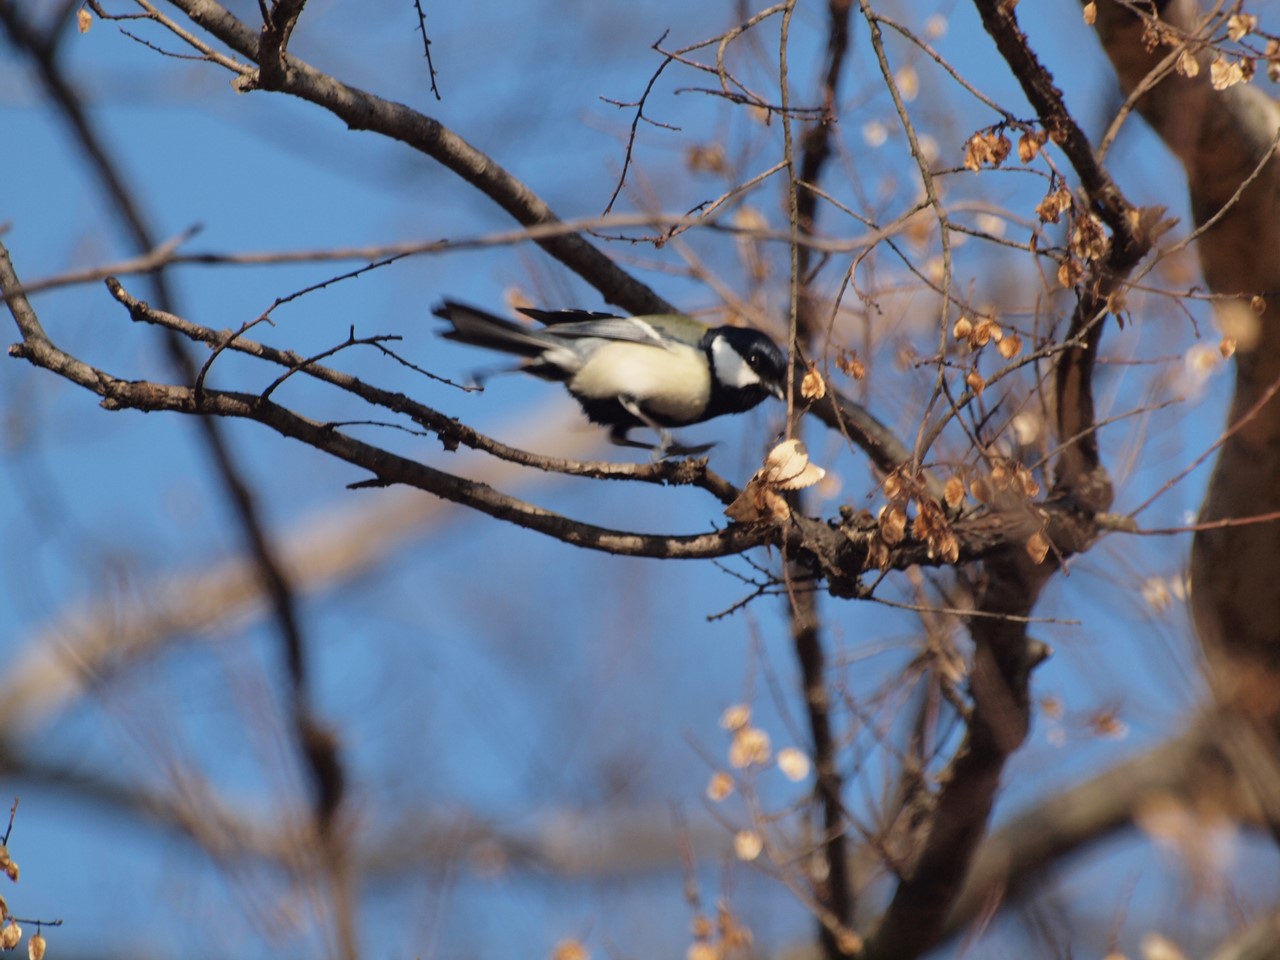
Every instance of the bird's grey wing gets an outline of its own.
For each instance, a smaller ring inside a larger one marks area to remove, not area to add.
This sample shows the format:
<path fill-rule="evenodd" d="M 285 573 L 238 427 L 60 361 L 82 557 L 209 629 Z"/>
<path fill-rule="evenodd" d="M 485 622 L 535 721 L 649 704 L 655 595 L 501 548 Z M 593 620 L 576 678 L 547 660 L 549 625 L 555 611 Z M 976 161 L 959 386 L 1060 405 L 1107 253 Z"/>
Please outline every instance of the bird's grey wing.
<path fill-rule="evenodd" d="M 517 307 L 517 311 L 530 318 L 549 326 L 556 326 L 564 324 L 595 320 L 614 319 L 625 319 L 615 314 L 578 309 L 558 310 L 546 310 L 531 308 Z"/>
<path fill-rule="evenodd" d="M 651 325 L 635 318 L 616 318 L 560 323 L 546 330 L 548 334 L 558 338 L 575 339 L 585 338 L 646 344 L 656 346 L 669 346 L 672 341 Z"/>

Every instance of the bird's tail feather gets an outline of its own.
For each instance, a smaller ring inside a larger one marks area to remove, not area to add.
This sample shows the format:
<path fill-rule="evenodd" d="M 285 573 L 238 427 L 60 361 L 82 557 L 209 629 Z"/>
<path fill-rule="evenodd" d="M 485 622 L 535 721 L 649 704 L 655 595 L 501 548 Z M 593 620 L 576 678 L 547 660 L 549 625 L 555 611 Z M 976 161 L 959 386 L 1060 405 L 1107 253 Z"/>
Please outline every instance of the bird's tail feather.
<path fill-rule="evenodd" d="M 441 334 L 446 339 L 530 358 L 538 356 L 557 343 L 540 332 L 473 307 L 453 301 L 446 300 L 432 311 L 435 315 L 447 321 L 454 329 Z"/>

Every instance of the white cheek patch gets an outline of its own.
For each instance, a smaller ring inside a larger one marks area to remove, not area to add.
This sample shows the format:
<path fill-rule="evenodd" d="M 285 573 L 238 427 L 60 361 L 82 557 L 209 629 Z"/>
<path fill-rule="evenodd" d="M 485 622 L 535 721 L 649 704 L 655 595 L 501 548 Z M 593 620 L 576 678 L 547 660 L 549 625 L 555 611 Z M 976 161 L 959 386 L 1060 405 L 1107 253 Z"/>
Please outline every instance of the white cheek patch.
<path fill-rule="evenodd" d="M 717 382 L 726 387 L 733 388 L 744 388 L 762 383 L 759 374 L 749 366 L 745 359 L 726 341 L 716 337 L 711 342 L 711 354 Z"/>

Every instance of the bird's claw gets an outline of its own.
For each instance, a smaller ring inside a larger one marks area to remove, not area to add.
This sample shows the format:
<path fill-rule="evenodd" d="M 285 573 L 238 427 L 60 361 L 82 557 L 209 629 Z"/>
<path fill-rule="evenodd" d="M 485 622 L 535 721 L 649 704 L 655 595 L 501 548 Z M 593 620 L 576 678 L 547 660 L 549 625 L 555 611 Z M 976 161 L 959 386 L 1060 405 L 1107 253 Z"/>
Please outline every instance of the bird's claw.
<path fill-rule="evenodd" d="M 674 457 L 691 457 L 700 455 L 712 449 L 717 444 L 711 443 L 688 445 L 674 442 L 653 446 L 653 460 L 659 461 Z"/>

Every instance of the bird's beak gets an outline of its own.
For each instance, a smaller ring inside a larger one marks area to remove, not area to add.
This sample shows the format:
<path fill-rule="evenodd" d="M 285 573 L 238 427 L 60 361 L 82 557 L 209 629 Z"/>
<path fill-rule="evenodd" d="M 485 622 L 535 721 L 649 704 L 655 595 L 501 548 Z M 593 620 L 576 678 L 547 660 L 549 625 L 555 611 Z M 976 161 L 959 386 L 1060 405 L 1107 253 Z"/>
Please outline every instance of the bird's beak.
<path fill-rule="evenodd" d="M 769 392 L 778 400 L 785 401 L 786 396 L 786 392 L 784 384 L 775 381 L 767 384 Z"/>

